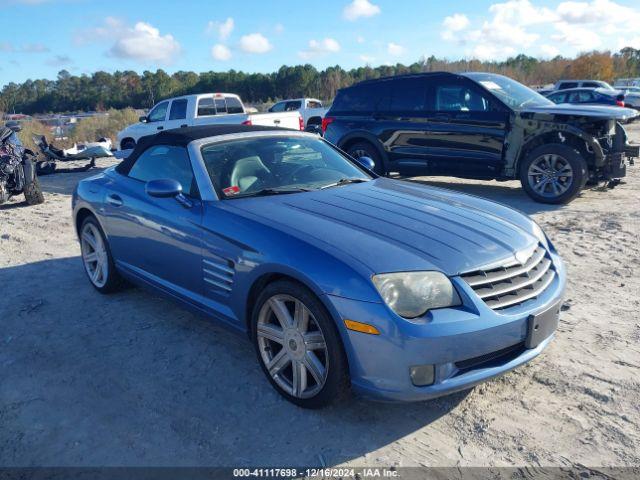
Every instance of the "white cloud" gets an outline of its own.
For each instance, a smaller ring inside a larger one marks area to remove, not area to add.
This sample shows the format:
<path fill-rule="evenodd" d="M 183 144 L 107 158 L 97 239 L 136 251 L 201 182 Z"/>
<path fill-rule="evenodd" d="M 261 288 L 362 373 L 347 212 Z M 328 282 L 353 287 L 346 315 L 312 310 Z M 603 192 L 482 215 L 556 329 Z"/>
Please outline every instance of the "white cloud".
<path fill-rule="evenodd" d="M 269 52 L 273 48 L 271 44 L 268 39 L 259 33 L 254 33 L 242 36 L 240 40 L 240 47 L 244 52 L 256 54 L 263 54 Z"/>
<path fill-rule="evenodd" d="M 65 55 L 56 55 L 45 62 L 47 65 L 55 67 L 61 67 L 63 66 L 72 64 L 73 62 L 69 56 Z"/>
<path fill-rule="evenodd" d="M 402 46 L 398 44 L 392 42 L 387 44 L 387 53 L 393 56 L 400 56 L 404 54 L 406 49 Z"/>
<path fill-rule="evenodd" d="M 108 52 L 111 56 L 143 62 L 151 62 L 165 64 L 171 64 L 179 54 L 181 50 L 180 45 L 171 34 L 161 35 L 158 29 L 148 23 L 142 22 L 138 22 L 131 28 L 127 27 Z"/>
<path fill-rule="evenodd" d="M 380 7 L 372 3 L 368 0 L 354 0 L 346 6 L 343 11 L 343 17 L 350 21 L 354 21 L 362 17 L 371 17 L 379 14 L 381 10 Z"/>
<path fill-rule="evenodd" d="M 556 46 L 547 44 L 544 44 L 540 46 L 540 52 L 543 57 L 548 58 L 553 58 L 559 55 L 560 51 Z"/>
<path fill-rule="evenodd" d="M 298 52 L 299 57 L 303 59 L 308 59 L 340 51 L 341 47 L 339 43 L 335 39 L 331 38 L 326 38 L 320 41 L 314 40 L 309 40 L 308 48 L 302 51 Z"/>
<path fill-rule="evenodd" d="M 222 41 L 226 40 L 231 34 L 234 28 L 235 24 L 233 18 L 229 17 L 224 22 L 214 21 L 209 21 L 207 25 L 206 32 L 208 34 L 217 34 L 219 39 Z"/>
<path fill-rule="evenodd" d="M 366 64 L 371 64 L 375 61 L 375 57 L 366 55 L 361 55 L 360 54 L 359 59 Z"/>
<path fill-rule="evenodd" d="M 145 22 L 138 22 L 133 26 L 129 26 L 121 19 L 114 17 L 106 17 L 102 25 L 76 32 L 74 41 L 78 46 L 94 42 L 107 41 L 114 42 L 107 52 L 108 56 L 135 61 L 147 64 L 171 64 L 181 54 L 181 47 L 171 34 L 162 35 L 158 29 Z"/>
<path fill-rule="evenodd" d="M 222 44 L 217 44 L 212 47 L 211 51 L 211 55 L 215 60 L 224 61 L 228 61 L 232 56 L 231 52 L 229 48 Z"/>
<path fill-rule="evenodd" d="M 637 35 L 637 29 L 640 24 L 640 8 L 624 6 L 612 0 L 568 1 L 560 2 L 554 9 L 541 5 L 542 0 L 507 0 L 490 6 L 484 19 L 474 27 L 466 15 L 459 13 L 446 17 L 442 23 L 441 37 L 445 40 L 466 46 L 466 54 L 478 58 L 496 60 L 518 53 L 541 54 L 545 56 L 554 56 L 558 54 L 571 55 L 596 48 L 615 48 L 622 41 L 628 41 Z M 546 44 L 540 45 L 540 39 L 548 39 Z"/>
<path fill-rule="evenodd" d="M 469 26 L 470 22 L 467 16 L 463 14 L 456 13 L 454 15 L 446 17 L 443 22 L 443 27 L 450 31 L 456 32 L 464 29 Z"/>

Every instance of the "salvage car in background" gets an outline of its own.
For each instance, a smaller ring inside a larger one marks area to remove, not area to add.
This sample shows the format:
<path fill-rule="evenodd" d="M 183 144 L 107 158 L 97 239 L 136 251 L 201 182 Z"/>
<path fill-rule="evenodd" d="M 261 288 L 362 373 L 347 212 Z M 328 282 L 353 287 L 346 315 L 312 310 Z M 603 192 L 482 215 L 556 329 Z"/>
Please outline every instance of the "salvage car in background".
<path fill-rule="evenodd" d="M 599 88 L 595 89 L 589 88 L 576 88 L 556 91 L 546 95 L 546 97 L 556 104 L 562 104 L 564 103 L 582 105 L 608 105 L 612 106 L 625 107 L 625 95 L 622 91 Z"/>
<path fill-rule="evenodd" d="M 300 114 L 295 111 L 286 111 L 275 113 L 248 113 L 238 95 L 227 93 L 209 93 L 182 96 L 163 100 L 153 107 L 148 114 L 140 117 L 140 122 L 129 126 L 117 134 L 116 146 L 122 150 L 128 150 L 134 148 L 138 140 L 142 137 L 152 135 L 165 130 L 180 129 L 192 126 L 224 124 L 263 125 L 299 130 L 304 130 L 304 123 Z"/>
<path fill-rule="evenodd" d="M 322 103 L 320 100 L 312 98 L 298 98 L 296 99 L 289 99 L 281 101 L 273 105 L 268 111 L 271 112 L 277 112 L 296 111 L 302 116 L 305 129 L 316 125 L 319 131 L 321 127 L 322 119 L 326 115 L 327 108 L 324 108 Z"/>
<path fill-rule="evenodd" d="M 568 202 L 577 196 L 587 182 L 607 181 L 613 186 L 618 178 L 626 176 L 626 158 L 638 156 L 638 147 L 629 146 L 624 128 L 618 123 L 638 116 L 637 111 L 617 107 L 558 105 L 527 87 L 504 76 L 486 73 L 458 73 L 434 72 L 408 75 L 365 81 L 339 91 L 323 122 L 324 136 L 331 142 L 355 157 L 365 156 L 374 159 L 376 173 L 398 172 L 403 175 L 444 175 L 468 178 L 505 180 L 519 179 L 525 191 L 536 201 L 555 204 Z"/>
<path fill-rule="evenodd" d="M 124 278 L 156 289 L 252 338 L 262 370 L 275 389 L 287 399 L 304 407 L 319 407 L 340 398 L 351 387 L 366 396 L 390 400 L 422 400 L 461 390 L 517 367 L 539 354 L 552 340 L 566 280 L 564 265 L 548 238 L 533 220 L 507 207 L 474 196 L 377 176 L 316 135 L 264 127 L 212 126 L 165 132 L 142 140 L 131 155 L 118 166 L 79 183 L 73 197 L 73 212 L 86 272 L 92 285 L 103 294 L 116 290 Z"/>

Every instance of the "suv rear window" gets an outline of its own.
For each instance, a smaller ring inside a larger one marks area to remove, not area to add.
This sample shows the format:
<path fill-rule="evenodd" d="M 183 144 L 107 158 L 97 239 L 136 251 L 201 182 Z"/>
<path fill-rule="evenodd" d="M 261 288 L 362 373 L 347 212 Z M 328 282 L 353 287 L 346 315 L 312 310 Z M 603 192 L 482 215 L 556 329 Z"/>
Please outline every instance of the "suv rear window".
<path fill-rule="evenodd" d="M 383 83 L 388 87 L 387 96 L 382 104 L 380 105 L 380 109 L 402 112 L 417 111 L 426 111 L 427 87 L 427 81 L 423 78 L 401 78 Z"/>
<path fill-rule="evenodd" d="M 335 112 L 372 112 L 377 110 L 377 106 L 384 97 L 386 88 L 382 84 L 387 84 L 388 82 L 374 82 L 356 85 L 339 91 L 331 109 Z"/>

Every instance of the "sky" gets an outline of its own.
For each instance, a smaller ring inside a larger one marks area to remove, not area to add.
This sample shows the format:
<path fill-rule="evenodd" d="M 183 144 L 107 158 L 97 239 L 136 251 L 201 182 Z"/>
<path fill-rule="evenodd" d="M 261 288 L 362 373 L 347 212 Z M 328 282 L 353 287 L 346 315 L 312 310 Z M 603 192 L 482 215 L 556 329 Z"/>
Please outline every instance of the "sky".
<path fill-rule="evenodd" d="M 640 49 L 640 0 L 589 0 L 585 1 L 521 0 L 489 1 L 471 0 L 237 0 L 183 1 L 113 0 L 0 0 L 3 21 L 0 30 L 0 85 L 38 78 L 56 79 L 57 72 L 64 68 L 73 74 L 90 74 L 96 71 L 134 70 L 139 72 L 161 68 L 170 73 L 181 69 L 198 72 L 236 70 L 251 72 L 273 72 L 281 66 L 309 63 L 320 69 L 334 64 L 347 68 L 368 65 L 411 63 L 425 56 L 453 59 L 472 58 L 500 60 L 519 53 L 548 58 L 558 55 L 571 56 L 594 49 L 617 51 L 625 45 Z"/>

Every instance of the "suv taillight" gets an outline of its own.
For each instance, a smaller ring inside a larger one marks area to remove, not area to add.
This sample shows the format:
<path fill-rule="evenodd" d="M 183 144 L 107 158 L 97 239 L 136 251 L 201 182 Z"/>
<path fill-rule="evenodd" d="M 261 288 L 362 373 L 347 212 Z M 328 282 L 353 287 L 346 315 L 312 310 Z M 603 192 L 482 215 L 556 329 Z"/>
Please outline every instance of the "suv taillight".
<path fill-rule="evenodd" d="M 616 105 L 620 107 L 625 107 L 625 105 L 624 101 L 620 100 L 616 100 Z"/>
<path fill-rule="evenodd" d="M 304 120 L 302 116 L 299 116 L 299 130 L 302 131 L 305 129 Z"/>
<path fill-rule="evenodd" d="M 331 124 L 335 119 L 332 117 L 324 117 L 322 120 L 322 132 L 325 133 L 330 123 Z"/>
<path fill-rule="evenodd" d="M 252 121 L 249 119 L 248 119 L 241 123 L 243 124 L 241 125 L 252 126 Z"/>

